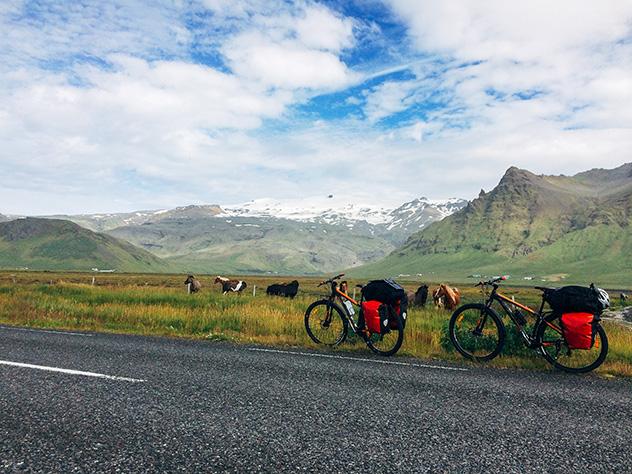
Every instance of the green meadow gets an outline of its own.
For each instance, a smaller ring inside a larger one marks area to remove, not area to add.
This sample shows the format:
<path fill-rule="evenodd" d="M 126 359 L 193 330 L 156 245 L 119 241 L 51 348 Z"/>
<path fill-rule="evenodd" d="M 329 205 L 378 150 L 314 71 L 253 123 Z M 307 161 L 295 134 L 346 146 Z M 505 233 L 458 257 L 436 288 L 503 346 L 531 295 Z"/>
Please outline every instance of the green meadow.
<path fill-rule="evenodd" d="M 301 286 L 298 297 L 293 300 L 265 295 L 265 286 L 281 279 L 269 277 L 243 277 L 250 285 L 242 295 L 222 295 L 210 276 L 199 277 L 204 287 L 198 294 L 187 295 L 183 275 L 145 274 L 97 274 L 34 272 L 2 272 L 0 276 L 0 324 L 28 327 L 105 332 L 252 343 L 282 347 L 318 347 L 311 342 L 304 329 L 303 314 L 310 303 L 326 294 L 326 290 L 317 287 L 318 279 L 310 278 L 299 279 Z M 451 312 L 436 309 L 430 301 L 426 308 L 413 308 L 410 312 L 403 345 L 398 355 L 467 363 L 451 349 L 446 329 Z M 605 325 L 610 343 L 609 357 L 597 373 L 606 376 L 632 376 L 632 329 L 627 325 L 606 321 Z M 498 367 L 552 370 L 538 354 L 523 347 L 512 325 L 507 322 L 508 335 L 504 354 L 490 365 Z M 533 307 L 539 304 L 538 292 L 530 288 L 506 287 L 503 292 Z M 369 351 L 363 343 L 352 337 L 337 349 L 319 348 L 332 351 Z M 461 287 L 464 302 L 478 301 L 483 297 L 472 285 Z M 413 291 L 419 284 L 404 284 Z M 252 291 L 256 285 L 256 296 Z"/>

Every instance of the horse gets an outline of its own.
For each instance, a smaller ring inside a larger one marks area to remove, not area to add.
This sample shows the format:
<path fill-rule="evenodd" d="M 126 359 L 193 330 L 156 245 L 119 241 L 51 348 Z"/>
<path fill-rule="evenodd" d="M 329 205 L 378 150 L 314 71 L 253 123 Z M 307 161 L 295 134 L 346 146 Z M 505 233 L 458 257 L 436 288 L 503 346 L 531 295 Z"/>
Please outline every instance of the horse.
<path fill-rule="evenodd" d="M 443 308 L 450 310 L 454 310 L 460 304 L 461 298 L 460 292 L 457 288 L 453 288 L 448 286 L 444 284 L 442 284 L 433 291 L 433 300 L 435 305 L 438 309 Z"/>
<path fill-rule="evenodd" d="M 190 285 L 190 293 L 194 293 L 198 292 L 201 288 L 202 286 L 199 280 L 198 280 L 192 275 L 188 275 L 188 276 L 184 283 L 186 285 Z"/>
<path fill-rule="evenodd" d="M 414 294 L 412 301 L 414 306 L 419 306 L 424 307 L 426 304 L 428 296 L 428 286 L 424 284 L 419 287 Z"/>
<path fill-rule="evenodd" d="M 267 287 L 266 292 L 267 295 L 270 295 L 286 297 L 293 299 L 297 294 L 299 286 L 299 281 L 295 280 L 289 283 L 273 284 Z"/>
<path fill-rule="evenodd" d="M 247 286 L 246 282 L 241 280 L 232 280 L 219 276 L 217 276 L 214 281 L 214 284 L 220 283 L 222 286 L 222 294 L 225 295 L 229 292 L 234 292 L 240 294 Z"/>
<path fill-rule="evenodd" d="M 433 302 L 436 308 L 439 309 L 443 308 L 444 304 L 444 299 L 441 293 L 441 288 L 437 287 L 439 288 L 434 289 L 432 293 Z"/>

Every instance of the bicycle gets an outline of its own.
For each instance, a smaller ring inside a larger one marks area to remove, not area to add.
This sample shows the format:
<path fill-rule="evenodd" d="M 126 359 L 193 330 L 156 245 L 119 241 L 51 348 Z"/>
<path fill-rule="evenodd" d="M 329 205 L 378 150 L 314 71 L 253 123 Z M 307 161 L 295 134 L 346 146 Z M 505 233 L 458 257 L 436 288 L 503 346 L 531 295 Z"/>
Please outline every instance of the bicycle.
<path fill-rule="evenodd" d="M 311 339 L 316 343 L 334 347 L 343 343 L 346 339 L 350 330 L 362 339 L 374 353 L 384 356 L 391 356 L 399 350 L 403 342 L 404 332 L 401 318 L 397 317 L 396 327 L 381 334 L 371 332 L 367 329 L 359 327 L 353 317 L 355 313 L 354 306 L 361 308 L 362 301 L 358 302 L 338 288 L 337 280 L 341 279 L 345 274 L 341 274 L 320 283 L 318 287 L 329 285 L 331 291 L 327 298 L 315 301 L 307 308 L 304 319 L 306 331 Z M 360 284 L 356 287 L 362 288 Z"/>
<path fill-rule="evenodd" d="M 505 326 L 501 318 L 492 305 L 497 302 L 517 328 L 526 347 L 536 350 L 554 367 L 570 373 L 585 373 L 594 370 L 604 362 L 608 351 L 608 341 L 605 330 L 599 323 L 595 322 L 595 339 L 593 347 L 588 350 L 578 350 L 570 348 L 564 337 L 560 322 L 561 315 L 551 311 L 543 311 L 546 301 L 543 293 L 540 308 L 536 311 L 498 292 L 499 282 L 505 280 L 504 276 L 478 283 L 487 299 L 484 303 L 467 304 L 460 307 L 452 314 L 449 325 L 450 340 L 459 353 L 468 359 L 483 362 L 489 361 L 499 355 L 503 348 L 506 336 Z M 526 332 L 527 319 L 520 309 L 535 317 L 535 324 L 530 334 Z M 534 287 L 538 290 L 545 292 L 548 288 Z M 492 291 L 487 293 L 491 285 Z M 517 309 L 512 310 L 510 305 Z"/>

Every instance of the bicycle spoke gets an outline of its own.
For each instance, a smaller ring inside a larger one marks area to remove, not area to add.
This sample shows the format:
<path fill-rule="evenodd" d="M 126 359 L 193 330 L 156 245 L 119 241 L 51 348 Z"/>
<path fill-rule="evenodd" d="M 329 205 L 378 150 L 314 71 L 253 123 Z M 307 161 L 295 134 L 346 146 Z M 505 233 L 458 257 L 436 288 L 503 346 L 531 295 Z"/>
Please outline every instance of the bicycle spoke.
<path fill-rule="evenodd" d="M 601 364 L 605 358 L 607 351 L 607 340 L 603 328 L 599 328 L 595 335 L 595 340 L 591 349 L 572 349 L 568 345 L 558 326 L 554 324 L 546 324 L 540 332 L 540 339 L 541 349 L 544 356 L 548 361 L 558 368 L 570 372 L 586 372 L 593 370 Z"/>
<path fill-rule="evenodd" d="M 488 360 L 496 356 L 500 350 L 504 337 L 504 333 L 497 318 L 491 316 L 492 313 L 483 305 L 467 305 L 458 309 L 452 317 L 450 325 L 450 337 L 457 350 L 466 357 L 478 360 Z"/>
<path fill-rule="evenodd" d="M 306 327 L 310 336 L 315 342 L 330 345 L 335 345 L 341 342 L 344 337 L 346 329 L 342 316 L 331 306 L 327 304 L 317 304 L 309 309 L 306 315 L 305 320 Z"/>

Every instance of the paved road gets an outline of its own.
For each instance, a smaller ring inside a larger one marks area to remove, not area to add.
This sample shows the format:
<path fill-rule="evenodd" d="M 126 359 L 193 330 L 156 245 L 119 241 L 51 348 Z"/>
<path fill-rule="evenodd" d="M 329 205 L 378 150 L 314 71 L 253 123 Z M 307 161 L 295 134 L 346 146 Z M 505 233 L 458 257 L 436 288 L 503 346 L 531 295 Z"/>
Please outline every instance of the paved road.
<path fill-rule="evenodd" d="M 632 472 L 632 383 L 626 380 L 610 381 L 591 376 L 577 377 L 554 372 L 539 373 L 486 369 L 452 370 L 398 357 L 392 365 L 366 354 L 346 355 L 340 352 L 317 355 L 304 350 L 278 351 L 226 344 L 111 335 L 82 335 L 0 328 L 0 471 L 111 472 L 157 471 L 316 472 L 624 472 Z M 49 368 L 76 370 L 72 373 L 53 371 Z"/>

